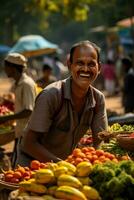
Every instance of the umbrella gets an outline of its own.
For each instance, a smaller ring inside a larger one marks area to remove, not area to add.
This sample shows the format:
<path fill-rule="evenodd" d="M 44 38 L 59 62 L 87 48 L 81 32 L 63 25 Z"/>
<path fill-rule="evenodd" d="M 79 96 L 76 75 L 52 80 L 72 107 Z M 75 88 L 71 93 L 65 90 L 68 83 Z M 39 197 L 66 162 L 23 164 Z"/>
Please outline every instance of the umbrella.
<path fill-rule="evenodd" d="M 5 45 L 0 45 L 0 54 L 7 54 L 10 50 L 11 48 Z"/>
<path fill-rule="evenodd" d="M 16 52 L 21 53 L 27 57 L 36 56 L 44 54 L 48 54 L 56 52 L 57 48 L 58 50 L 58 45 L 52 43 L 47 40 L 41 36 L 37 35 L 30 35 L 22 37 L 21 37 L 18 41 L 13 47 L 10 51 L 10 53 Z"/>
<path fill-rule="evenodd" d="M 118 27 L 119 26 L 126 27 L 132 27 L 130 26 L 134 25 L 134 17 L 130 18 L 127 18 L 117 22 Z"/>

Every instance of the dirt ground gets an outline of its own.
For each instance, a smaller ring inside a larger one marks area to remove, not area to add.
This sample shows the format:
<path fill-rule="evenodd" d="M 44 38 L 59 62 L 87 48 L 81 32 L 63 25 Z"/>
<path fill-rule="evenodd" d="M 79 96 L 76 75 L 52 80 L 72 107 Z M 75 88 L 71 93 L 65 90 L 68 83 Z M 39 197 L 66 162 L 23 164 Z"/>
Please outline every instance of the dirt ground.
<path fill-rule="evenodd" d="M 115 95 L 117 96 L 110 97 L 106 97 L 106 105 L 107 109 L 111 109 L 109 110 L 114 111 L 120 114 L 121 113 L 123 112 L 123 109 L 121 105 L 121 96 L 119 95 Z M 0 95 L 2 95 L 9 92 L 9 91 L 11 87 L 11 81 L 9 79 L 5 78 L 0 78 Z M 15 143 L 12 142 L 3 146 L 5 148 L 6 152 L 11 152 L 13 148 L 13 144 Z"/>

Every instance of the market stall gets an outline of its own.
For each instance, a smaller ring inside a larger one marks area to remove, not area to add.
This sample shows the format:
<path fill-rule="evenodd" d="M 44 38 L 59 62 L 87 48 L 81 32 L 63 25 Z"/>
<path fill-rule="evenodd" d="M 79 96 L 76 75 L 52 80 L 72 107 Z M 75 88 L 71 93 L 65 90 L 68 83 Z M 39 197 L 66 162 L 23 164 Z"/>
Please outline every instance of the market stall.
<path fill-rule="evenodd" d="M 91 131 L 88 131 L 86 136 L 84 136 L 85 142 L 82 137 L 78 147 L 74 149 L 71 155 L 64 161 L 60 161 L 56 163 L 50 162 L 44 163 L 34 160 L 30 163 L 30 166 L 23 167 L 18 165 L 15 169 L 3 171 L 0 176 L 0 188 L 2 192 L 0 194 L 5 195 L 0 198 L 6 200 L 8 195 L 9 200 L 54 200 L 58 199 L 71 200 L 116 200 L 120 199 L 125 200 L 132 200 L 134 195 L 134 176 L 133 174 L 134 170 L 133 153 L 131 150 L 121 146 L 119 138 L 125 136 L 125 138 L 131 138 L 131 142 L 134 142 L 134 125 L 121 125 L 116 123 L 108 127 L 108 131 L 99 133 L 99 138 L 103 141 L 99 149 L 95 149 L 92 145 Z"/>

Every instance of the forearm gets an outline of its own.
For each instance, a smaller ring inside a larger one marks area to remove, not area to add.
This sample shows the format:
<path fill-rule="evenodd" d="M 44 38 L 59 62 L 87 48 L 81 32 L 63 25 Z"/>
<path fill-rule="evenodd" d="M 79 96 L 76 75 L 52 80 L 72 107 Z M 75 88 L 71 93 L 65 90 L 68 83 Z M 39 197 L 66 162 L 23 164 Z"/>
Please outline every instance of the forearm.
<path fill-rule="evenodd" d="M 30 145 L 25 143 L 24 145 L 24 149 L 25 153 L 26 153 L 31 156 L 40 161 L 41 162 L 49 162 L 53 161 L 54 162 L 58 162 L 60 159 L 54 155 L 45 148 L 40 144 L 37 142 L 35 144 L 35 141 L 33 145 L 33 143 L 30 143 Z"/>
<path fill-rule="evenodd" d="M 28 117 L 31 115 L 32 111 L 28 110 L 23 110 L 23 111 L 13 114 L 5 116 L 2 116 L 3 120 L 8 121 L 10 120 L 21 119 Z"/>
<path fill-rule="evenodd" d="M 35 131 L 29 130 L 24 136 L 22 146 L 23 144 L 23 151 L 36 159 L 42 162 L 54 161 L 55 162 L 59 161 L 60 159 L 58 158 L 53 154 L 46 149 L 43 145 L 38 142 L 41 137 L 42 139 L 42 134 L 43 134 L 45 138 L 45 135 L 48 133 L 33 132 Z"/>

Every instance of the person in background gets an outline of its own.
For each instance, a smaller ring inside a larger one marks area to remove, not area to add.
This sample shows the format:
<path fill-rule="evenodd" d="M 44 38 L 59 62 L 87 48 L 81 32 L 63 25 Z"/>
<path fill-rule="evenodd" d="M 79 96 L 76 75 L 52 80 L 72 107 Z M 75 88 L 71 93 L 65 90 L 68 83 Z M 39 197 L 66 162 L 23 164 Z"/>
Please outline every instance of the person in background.
<path fill-rule="evenodd" d="M 25 70 L 27 67 L 27 59 L 22 55 L 18 53 L 12 53 L 8 54 L 4 61 L 5 71 L 8 77 L 14 79 L 14 84 L 12 88 L 12 92 L 14 92 L 15 96 L 15 113 L 11 115 L 5 116 L 0 117 L 0 124 L 12 120 L 16 120 L 15 135 L 15 140 L 14 153 L 12 163 L 14 166 L 14 162 L 16 157 L 16 149 L 18 141 L 18 139 L 22 136 L 23 130 L 25 127 L 33 110 L 36 96 L 36 85 L 32 78 L 27 75 L 26 76 Z"/>
<path fill-rule="evenodd" d="M 69 70 L 71 75 L 66 79 L 54 82 L 45 88 L 36 99 L 35 107 L 25 132 L 24 136 L 21 141 L 19 154 L 15 165 L 20 164 L 23 166 L 28 166 L 31 160 L 36 159 L 42 162 L 52 161 L 56 162 L 62 159 L 66 159 L 71 153 L 85 133 L 86 133 L 89 128 L 92 130 L 93 142 L 94 147 L 98 147 L 100 143 L 100 140 L 97 134 L 102 131 L 107 129 L 107 117 L 106 112 L 104 95 L 98 90 L 93 87 L 92 84 L 97 77 L 100 72 L 101 65 L 100 64 L 99 47 L 95 44 L 89 41 L 82 41 L 74 45 L 73 45 L 70 51 L 70 56 L 68 62 L 67 60 Z"/>
<path fill-rule="evenodd" d="M 123 104 L 125 112 L 126 113 L 130 112 L 134 112 L 134 70 L 132 66 L 132 62 L 131 58 L 127 57 L 122 59 L 122 66 L 125 74 L 124 77 L 123 95 Z"/>
<path fill-rule="evenodd" d="M 44 88 L 51 83 L 56 81 L 57 80 L 52 74 L 52 69 L 48 64 L 44 64 L 42 69 L 42 73 L 43 75 L 40 79 L 39 78 L 36 82 L 38 86 L 39 87 Z"/>
<path fill-rule="evenodd" d="M 103 73 L 104 78 L 104 82 L 105 90 L 107 91 L 108 95 L 108 96 L 112 96 L 114 94 L 115 90 L 115 78 L 116 80 L 115 70 L 113 62 L 114 61 L 108 60 L 106 64 L 103 65 L 102 73 Z"/>

